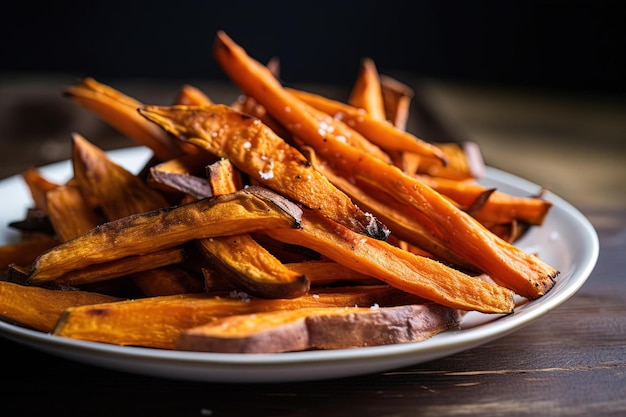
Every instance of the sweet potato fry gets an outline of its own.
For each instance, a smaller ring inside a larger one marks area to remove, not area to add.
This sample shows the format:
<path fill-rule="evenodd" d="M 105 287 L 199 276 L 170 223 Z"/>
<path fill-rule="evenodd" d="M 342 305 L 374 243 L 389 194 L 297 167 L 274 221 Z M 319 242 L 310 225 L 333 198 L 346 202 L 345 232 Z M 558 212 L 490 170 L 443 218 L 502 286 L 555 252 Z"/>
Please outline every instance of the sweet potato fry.
<path fill-rule="evenodd" d="M 456 180 L 423 175 L 416 175 L 418 179 L 443 195 L 448 197 L 471 214 L 475 218 L 484 224 L 501 223 L 509 223 L 516 220 L 540 226 L 552 205 L 549 201 L 529 196 L 514 196 L 479 184 L 472 180 Z M 482 196 L 487 197 L 481 201 Z"/>
<path fill-rule="evenodd" d="M 233 236 L 228 236 L 197 240 L 197 244 L 201 251 L 206 255 L 211 267 L 242 290 L 254 296 L 266 298 L 292 298 L 299 297 L 307 293 L 310 287 L 310 282 L 307 276 L 287 268 L 269 252 L 252 239 L 249 234 L 240 234 Z"/>
<path fill-rule="evenodd" d="M 433 259 L 418 256 L 393 246 L 386 242 L 359 235 L 314 211 L 304 209 L 302 217 L 301 228 L 292 232 L 285 230 L 274 229 L 264 231 L 275 239 L 310 248 L 347 267 L 379 279 L 399 289 L 450 307 L 466 310 L 474 310 L 486 313 L 511 313 L 514 307 L 513 292 L 501 286 L 487 283 L 476 279 Z"/>
<path fill-rule="evenodd" d="M 103 263 L 99 263 L 76 270 L 67 272 L 54 282 L 59 284 L 74 287 L 79 287 L 84 285 L 113 279 L 144 271 L 147 271 L 147 276 L 152 276 L 153 270 L 161 267 L 175 264 L 179 264 L 185 261 L 185 252 L 180 248 L 176 247 L 161 250 L 141 255 L 133 255 Z"/>
<path fill-rule="evenodd" d="M 205 324 L 216 318 L 230 315 L 256 313 L 265 311 L 306 308 L 306 307 L 389 306 L 411 304 L 423 302 L 420 298 L 388 286 L 374 286 L 370 287 L 349 287 L 329 289 L 318 289 L 313 293 L 291 299 L 274 299 L 252 298 L 240 293 L 216 295 L 206 294 L 185 294 L 170 296 L 154 297 L 66 309 L 52 333 L 58 336 L 122 345 L 131 345 L 170 349 L 175 349 L 178 336 L 182 330 Z"/>
<path fill-rule="evenodd" d="M 398 151 L 409 151 L 439 160 L 441 165 L 445 165 L 447 161 L 444 153 L 437 146 L 424 141 L 405 131 L 398 129 L 387 120 L 379 120 L 366 113 L 361 109 L 313 93 L 286 87 L 285 90 L 304 102 L 336 119 L 339 119 L 385 150 Z"/>
<path fill-rule="evenodd" d="M 206 173 L 212 194 L 213 195 L 220 195 L 235 192 L 243 188 L 244 181 L 241 172 L 227 159 L 222 159 L 211 164 L 206 167 Z"/>
<path fill-rule="evenodd" d="M 39 169 L 33 167 L 25 170 L 21 175 L 29 190 L 34 204 L 34 208 L 41 210 L 46 213 L 47 208 L 45 196 L 48 191 L 55 188 L 60 185 L 49 180 L 42 175 Z"/>
<path fill-rule="evenodd" d="M 311 287 L 317 287 L 329 285 L 336 285 L 342 283 L 349 285 L 379 285 L 383 282 L 368 275 L 347 267 L 337 262 L 328 260 L 308 260 L 310 261 L 293 262 L 285 264 L 285 267 L 299 274 L 307 276 L 311 283 Z"/>
<path fill-rule="evenodd" d="M 387 121 L 382 91 L 381 81 L 374 60 L 370 58 L 363 58 L 360 63 L 359 70 L 348 99 L 348 104 L 356 108 L 362 109 L 373 118 L 380 121 Z"/>
<path fill-rule="evenodd" d="M 186 269 L 173 264 L 174 262 L 170 261 L 170 265 L 155 267 L 140 274 L 135 273 L 131 275 L 134 284 L 139 287 L 143 295 L 147 297 L 164 296 L 180 294 L 195 293 L 203 292 L 205 288 L 202 277 L 191 272 Z"/>
<path fill-rule="evenodd" d="M 55 237 L 47 235 L 42 235 L 35 239 L 29 239 L 7 244 L 0 246 L 0 271 L 8 268 L 12 264 L 16 264 L 22 266 L 27 266 L 31 264 L 39 254 L 57 245 L 61 242 Z"/>
<path fill-rule="evenodd" d="M 145 181 L 112 161 L 104 151 L 94 145 L 75 132 L 72 136 L 73 143 L 72 160 L 75 178 L 80 182 L 82 189 L 95 197 L 108 220 L 113 220 L 130 215 L 150 211 L 169 206 L 170 204 L 160 192 L 149 187 Z"/>
<path fill-rule="evenodd" d="M 63 311 L 68 308 L 77 306 L 121 301 L 121 298 L 86 291 L 64 290 L 55 290 L 32 286 L 27 286 L 5 281 L 0 281 L 0 315 L 6 319 L 27 327 L 44 332 L 52 331 Z"/>
<path fill-rule="evenodd" d="M 213 269 L 244 291 L 255 296 L 267 298 L 293 298 L 301 296 L 307 293 L 310 287 L 310 282 L 306 275 L 300 274 L 287 268 L 267 250 L 246 233 L 235 235 L 196 240 L 197 246 L 206 257 Z M 227 160 L 221 160 L 207 167 L 208 176 L 212 191 L 214 195 L 222 195 L 234 192 L 242 188 L 242 179 L 235 167 Z"/>
<path fill-rule="evenodd" d="M 479 146 L 474 142 L 466 141 L 462 143 L 438 143 L 437 145 L 444 153 L 448 162 L 446 166 L 442 166 L 438 160 L 414 153 L 410 152 L 405 152 L 403 156 L 405 171 L 410 174 L 422 174 L 431 176 L 458 180 L 477 179 L 483 178 L 485 169 L 485 164 Z"/>
<path fill-rule="evenodd" d="M 63 91 L 63 96 L 69 98 L 95 114 L 125 135 L 139 144 L 150 148 L 158 160 L 162 161 L 171 159 L 184 153 L 181 149 L 180 144 L 152 123 L 147 123 L 145 119 L 138 115 L 136 109 L 142 106 L 141 102 L 107 85 L 101 83 L 90 77 L 82 80 L 78 83 L 68 87 Z"/>
<path fill-rule="evenodd" d="M 174 135 L 204 148 L 210 152 L 228 159 L 238 168 L 262 184 L 307 207 L 317 209 L 357 232 L 384 239 L 388 233 L 384 226 L 374 217 L 362 211 L 351 201 L 349 197 L 332 185 L 325 177 L 315 170 L 302 154 L 255 118 L 238 112 L 224 105 L 197 107 L 173 106 L 168 107 L 146 106 L 139 109 L 140 113 Z"/>
<path fill-rule="evenodd" d="M 207 105 L 214 104 L 210 97 L 197 87 L 189 84 L 184 84 L 179 90 L 178 94 L 174 101 L 174 104 L 187 105 Z"/>
<path fill-rule="evenodd" d="M 56 233 L 60 240 L 66 241 L 85 233 L 105 221 L 86 200 L 83 194 L 78 186 L 69 184 L 56 187 L 46 193 L 47 208 L 48 216 Z"/>
<path fill-rule="evenodd" d="M 320 135 L 313 124 L 309 126 L 310 116 L 292 109 L 293 100 L 277 81 L 269 76 L 265 68 L 252 59 L 223 33 L 218 33 L 214 51 L 217 57 L 233 80 L 245 91 L 253 96 L 270 111 L 273 116 L 300 138 L 347 172 L 359 177 L 422 212 L 433 228 L 432 233 L 441 242 L 449 243 L 450 248 L 457 256 L 493 277 L 497 282 L 525 297 L 535 299 L 551 289 L 558 271 L 534 256 L 520 250 L 492 233 L 433 189 L 404 173 L 400 170 L 338 140 L 328 133 Z M 464 236 L 450 242 L 450 236 Z"/>
<path fill-rule="evenodd" d="M 249 187 L 236 193 L 206 199 L 180 206 L 167 208 L 125 217 L 105 223 L 78 237 L 41 254 L 32 265 L 29 275 L 30 283 L 35 284 L 55 280 L 70 271 L 80 269 L 95 264 L 117 260 L 127 256 L 140 255 L 174 247 L 194 239 L 235 234 L 253 231 L 268 227 L 299 227 L 300 208 L 283 197 L 268 190 L 258 187 Z"/>
<path fill-rule="evenodd" d="M 342 349 L 423 341 L 444 330 L 459 327 L 461 312 L 433 303 L 426 303 L 382 308 L 348 307 L 303 308 L 295 310 L 284 310 L 231 316 L 216 319 L 207 324 L 182 331 L 177 342 L 177 350 L 236 353 L 273 353 L 319 349 Z"/>
<path fill-rule="evenodd" d="M 381 86 L 381 91 L 386 119 L 390 121 L 395 127 L 401 130 L 406 130 L 408 122 L 410 105 L 414 95 L 414 90 L 407 85 L 388 75 L 380 74 L 379 78 Z"/>

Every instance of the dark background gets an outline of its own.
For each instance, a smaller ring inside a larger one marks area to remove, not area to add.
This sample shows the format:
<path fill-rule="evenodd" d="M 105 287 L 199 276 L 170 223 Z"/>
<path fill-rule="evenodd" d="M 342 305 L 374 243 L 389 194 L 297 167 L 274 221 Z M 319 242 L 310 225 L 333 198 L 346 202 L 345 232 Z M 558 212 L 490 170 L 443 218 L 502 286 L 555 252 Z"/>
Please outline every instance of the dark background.
<path fill-rule="evenodd" d="M 410 71 L 420 77 L 509 85 L 581 93 L 626 96 L 626 68 L 624 60 L 626 41 L 624 16 L 617 1 L 396 1 L 240 1 L 183 0 L 163 2 L 134 2 L 124 1 L 47 2 L 42 5 L 34 2 L 5 2 L 0 13 L 1 38 L 0 75 L 20 73 L 61 73 L 109 80 L 116 77 L 137 77 L 178 79 L 218 79 L 226 78 L 211 56 L 210 49 L 216 30 L 223 29 L 252 56 L 263 62 L 277 55 L 281 60 L 281 76 L 285 82 L 309 81 L 336 84 L 350 83 L 354 79 L 360 57 L 372 57 L 381 72 Z"/>

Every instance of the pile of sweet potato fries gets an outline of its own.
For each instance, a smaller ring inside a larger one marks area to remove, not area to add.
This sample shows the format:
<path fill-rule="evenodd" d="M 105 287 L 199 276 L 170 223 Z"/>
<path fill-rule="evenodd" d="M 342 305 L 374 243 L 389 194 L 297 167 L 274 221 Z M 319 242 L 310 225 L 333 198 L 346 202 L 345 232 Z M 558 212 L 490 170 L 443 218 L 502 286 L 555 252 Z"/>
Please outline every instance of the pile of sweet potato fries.
<path fill-rule="evenodd" d="M 552 289 L 558 270 L 514 245 L 529 227 L 541 225 L 552 204 L 538 196 L 516 196 L 480 185 L 473 160 L 460 143 L 431 143 L 406 131 L 412 90 L 399 81 L 379 73 L 372 59 L 363 59 L 349 97 L 343 102 L 282 85 L 274 61 L 262 65 L 221 30 L 216 36 L 212 56 L 242 93 L 233 103 L 215 103 L 208 94 L 191 85 L 182 86 L 172 105 L 145 104 L 89 77 L 65 89 L 63 94 L 150 151 L 154 157 L 135 175 L 78 133 L 71 134 L 73 176 L 65 183 L 50 182 L 36 167 L 21 173 L 34 201 L 25 218 L 10 225 L 23 231 L 24 240 L 0 247 L 0 263 L 6 274 L 0 282 L 0 316 L 15 324 L 65 337 L 123 345 L 221 352 L 274 352 L 344 348 L 419 341 L 458 326 L 465 311 L 508 315 L 515 307 L 514 295 L 533 301 Z"/>

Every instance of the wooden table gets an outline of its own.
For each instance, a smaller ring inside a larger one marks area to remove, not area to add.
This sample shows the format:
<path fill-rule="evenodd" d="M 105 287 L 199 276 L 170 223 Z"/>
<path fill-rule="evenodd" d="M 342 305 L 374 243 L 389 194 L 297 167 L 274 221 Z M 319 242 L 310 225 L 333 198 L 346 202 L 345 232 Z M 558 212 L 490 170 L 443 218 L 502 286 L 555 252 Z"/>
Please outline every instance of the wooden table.
<path fill-rule="evenodd" d="M 571 194 L 561 196 L 572 200 L 593 223 L 600 237 L 600 254 L 598 264 L 585 285 L 568 301 L 516 333 L 459 354 L 422 364 L 372 375 L 311 382 L 267 384 L 225 384 L 181 381 L 143 376 L 95 367 L 49 355 L 1 338 L 0 343 L 3 386 L 0 402 L 0 414 L 4 416 L 54 415 L 79 416 L 224 416 L 243 415 L 256 416 L 518 416 L 626 416 L 626 284 L 626 210 L 622 196 L 624 195 L 593 195 L 588 202 Z M 0 125 L 2 176 L 16 173 L 34 161 L 39 164 L 56 151 L 60 160 L 67 157 L 62 141 L 70 141 L 63 127 L 58 125 L 46 139 L 40 139 L 45 132 L 34 126 L 25 126 L 26 132 L 16 132 L 5 119 Z M 446 119 L 449 124 L 472 139 L 478 128 L 470 123 L 463 126 L 463 105 L 470 109 L 472 104 L 459 99 L 458 89 L 430 85 L 428 98 Z M 11 102 L 2 94 L 1 109 L 14 108 L 17 99 L 31 105 L 20 109 L 37 112 L 37 103 L 55 103 L 57 88 L 50 81 L 36 85 L 18 80 L 10 88 L 4 83 L 2 93 L 11 92 Z M 81 126 L 105 148 L 125 146 L 126 142 L 84 115 L 78 118 L 65 107 L 58 107 L 55 114 L 69 123 L 81 121 Z M 173 95 L 173 86 L 143 86 L 129 83 L 137 93 L 160 92 L 154 99 L 165 100 Z M 623 165 L 615 164 L 609 182 L 624 177 Z M 526 174 L 541 176 L 534 165 Z M 59 121 L 54 119 L 45 122 L 53 125 Z M 40 152 L 43 143 L 49 152 Z M 38 113 L 27 113 L 26 120 Z M 500 152 L 508 146 L 502 141 Z M 582 184 L 579 193 L 587 192 Z"/>

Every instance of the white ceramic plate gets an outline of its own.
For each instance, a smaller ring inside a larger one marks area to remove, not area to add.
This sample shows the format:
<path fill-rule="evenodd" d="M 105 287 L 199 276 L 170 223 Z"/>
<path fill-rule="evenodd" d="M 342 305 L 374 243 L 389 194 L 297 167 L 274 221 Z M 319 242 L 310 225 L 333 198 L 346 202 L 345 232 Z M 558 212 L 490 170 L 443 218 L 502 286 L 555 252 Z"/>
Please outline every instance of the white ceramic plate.
<path fill-rule="evenodd" d="M 547 294 L 538 300 L 519 306 L 513 314 L 502 317 L 471 312 L 463 320 L 461 330 L 443 332 L 423 342 L 353 349 L 267 354 L 230 354 L 170 351 L 146 348 L 126 347 L 68 339 L 22 328 L 0 321 L 0 333 L 5 337 L 52 354 L 93 365 L 122 371 L 168 378 L 217 382 L 278 382 L 329 379 L 385 371 L 416 364 L 444 357 L 473 348 L 517 331 L 553 309 L 568 299 L 582 286 L 594 267 L 599 253 L 598 236 L 589 221 L 574 207 L 554 194 L 549 194 L 545 197 L 554 203 L 543 225 L 532 229 L 518 244 L 521 248 L 538 255 L 545 261 L 561 271 L 554 288 Z M 6 227 L 9 222 L 22 219 L 31 201 L 28 191 L 20 177 L 14 176 L 0 182 L 0 195 L 5 196 L 0 209 L 0 245 L 19 239 L 18 234 Z M 520 178 L 496 169 L 488 168 L 484 183 L 509 193 L 521 195 L 535 195 L 540 187 Z M 132 170 L 141 168 L 150 155 L 145 148 L 133 148 L 110 152 L 111 159 Z M 71 176 L 71 167 L 68 161 L 43 167 L 42 172 L 52 180 L 63 181 Z"/>

